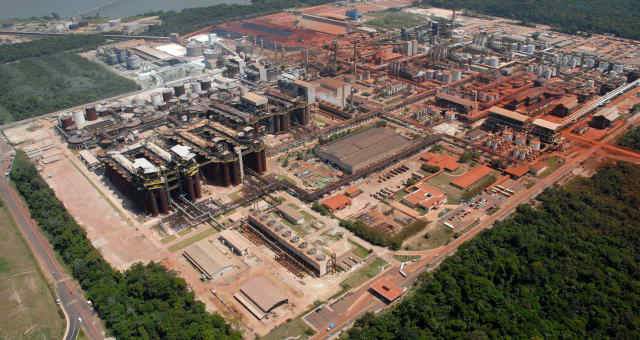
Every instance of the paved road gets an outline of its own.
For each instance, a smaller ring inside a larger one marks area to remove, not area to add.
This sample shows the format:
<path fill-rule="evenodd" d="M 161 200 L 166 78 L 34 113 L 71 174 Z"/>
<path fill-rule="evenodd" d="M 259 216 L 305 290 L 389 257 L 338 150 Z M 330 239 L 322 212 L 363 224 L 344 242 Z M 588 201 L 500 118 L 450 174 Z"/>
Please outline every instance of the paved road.
<path fill-rule="evenodd" d="M 0 142 L 0 156 L 3 160 L 0 167 L 3 175 L 0 179 L 0 193 L 20 230 L 45 274 L 55 283 L 55 290 L 61 305 L 66 313 L 68 326 L 67 333 L 65 340 L 74 340 L 77 336 L 80 328 L 84 329 L 86 335 L 93 340 L 99 340 L 104 339 L 104 333 L 101 324 L 92 309 L 83 298 L 83 293 L 79 286 L 69 275 L 65 273 L 63 268 L 57 261 L 52 247 L 31 218 L 27 207 L 25 207 L 19 195 L 9 184 L 8 180 L 4 175 L 9 165 L 8 153 L 12 150 L 7 144 Z"/>

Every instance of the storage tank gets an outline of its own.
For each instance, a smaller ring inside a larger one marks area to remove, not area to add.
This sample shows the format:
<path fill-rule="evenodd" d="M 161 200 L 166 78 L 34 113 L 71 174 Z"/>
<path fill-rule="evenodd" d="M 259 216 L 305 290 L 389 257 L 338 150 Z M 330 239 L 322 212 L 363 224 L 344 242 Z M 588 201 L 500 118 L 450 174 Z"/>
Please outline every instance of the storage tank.
<path fill-rule="evenodd" d="M 138 96 L 133 99 L 133 104 L 136 105 L 143 105 L 147 102 L 145 100 L 142 96 Z"/>
<path fill-rule="evenodd" d="M 189 44 L 187 47 L 187 53 L 186 51 L 188 57 L 197 57 L 202 56 L 202 47 L 198 45 L 194 44 Z"/>
<path fill-rule="evenodd" d="M 211 87 L 211 80 L 209 79 L 205 79 L 198 81 L 200 82 L 200 86 L 202 91 L 208 91 Z"/>
<path fill-rule="evenodd" d="M 72 113 L 73 119 L 76 124 L 76 125 L 81 124 L 86 122 L 84 112 L 81 110 L 77 110 Z"/>
<path fill-rule="evenodd" d="M 176 97 L 180 97 L 184 95 L 185 93 L 185 87 L 183 83 L 182 85 L 180 85 L 174 86 L 174 94 Z"/>
<path fill-rule="evenodd" d="M 164 103 L 163 96 L 161 93 L 156 93 L 151 96 L 151 98 L 152 104 L 155 106 L 160 106 Z"/>
<path fill-rule="evenodd" d="M 173 98 L 173 94 L 171 90 L 172 89 L 165 88 L 162 93 L 163 99 L 166 103 L 167 102 Z"/>
<path fill-rule="evenodd" d="M 191 92 L 193 93 L 198 94 L 202 91 L 200 82 L 194 82 L 192 83 L 191 84 Z"/>
<path fill-rule="evenodd" d="M 86 117 L 88 121 L 93 121 L 98 119 L 97 111 L 95 106 L 89 106 L 85 108 L 86 112 Z"/>
<path fill-rule="evenodd" d="M 132 55 L 127 58 L 127 68 L 131 70 L 134 70 L 140 68 L 142 62 L 140 58 L 136 55 Z"/>
<path fill-rule="evenodd" d="M 74 121 L 72 116 L 68 114 L 63 114 L 58 117 L 59 119 L 59 125 L 64 129 L 65 129 L 73 125 Z"/>

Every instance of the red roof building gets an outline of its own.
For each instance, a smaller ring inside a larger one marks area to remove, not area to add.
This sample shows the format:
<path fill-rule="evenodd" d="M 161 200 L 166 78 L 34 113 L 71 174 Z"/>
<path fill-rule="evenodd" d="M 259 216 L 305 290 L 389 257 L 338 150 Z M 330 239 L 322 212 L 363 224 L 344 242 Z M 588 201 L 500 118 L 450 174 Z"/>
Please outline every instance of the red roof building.
<path fill-rule="evenodd" d="M 421 155 L 421 160 L 425 161 L 427 166 L 433 166 L 450 171 L 455 171 L 460 165 L 457 158 L 447 154 L 440 154 L 428 152 Z"/>
<path fill-rule="evenodd" d="M 512 166 L 506 169 L 505 172 L 506 173 L 512 177 L 512 178 L 517 179 L 525 175 L 530 169 L 530 167 L 526 165 L 521 165 L 517 166 Z"/>
<path fill-rule="evenodd" d="M 446 202 L 446 195 L 442 192 L 424 183 L 419 183 L 412 187 L 418 189 L 414 191 L 405 196 L 402 201 L 407 205 L 413 208 L 421 207 L 422 208 L 428 210 L 437 208 Z"/>
<path fill-rule="evenodd" d="M 382 298 L 386 303 L 390 303 L 398 299 L 402 295 L 404 291 L 399 287 L 389 280 L 385 278 L 381 278 L 370 286 L 370 290 L 377 296 Z"/>
<path fill-rule="evenodd" d="M 451 184 L 459 188 L 463 189 L 467 188 L 489 174 L 494 170 L 484 165 L 479 165 L 468 172 L 452 181 L 451 180 Z"/>
<path fill-rule="evenodd" d="M 352 203 L 350 198 L 343 194 L 339 194 L 325 200 L 321 202 L 321 204 L 327 207 L 331 212 L 335 212 L 339 210 L 343 209 L 350 205 Z"/>

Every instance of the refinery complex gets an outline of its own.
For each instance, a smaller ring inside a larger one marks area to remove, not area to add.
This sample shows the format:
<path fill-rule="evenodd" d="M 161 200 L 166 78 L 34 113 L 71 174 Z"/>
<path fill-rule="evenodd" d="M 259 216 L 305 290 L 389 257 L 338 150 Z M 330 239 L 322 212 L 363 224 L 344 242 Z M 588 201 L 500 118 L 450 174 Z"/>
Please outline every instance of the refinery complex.
<path fill-rule="evenodd" d="M 412 7 L 411 1 L 376 0 L 359 2 L 341 2 L 224 23 L 182 36 L 118 40 L 82 55 L 141 85 L 140 91 L 56 112 L 4 129 L 8 141 L 24 150 L 109 263 L 120 270 L 140 261 L 158 261 L 179 273 L 208 308 L 234 321 L 248 338 L 265 335 L 295 318 L 315 331 L 314 340 L 333 336 L 364 312 L 381 310 L 399 299 L 431 261 L 439 262 L 469 238 L 512 212 L 517 206 L 570 175 L 590 171 L 584 160 L 592 156 L 640 163 L 640 155 L 608 143 L 637 121 L 640 105 L 640 42 L 604 35 L 573 36 L 542 26 L 521 26 L 509 19 L 465 15 L 455 11 Z M 372 24 L 373 19 L 396 11 L 422 18 L 422 23 L 409 27 L 386 28 Z M 352 226 L 369 229 L 388 243 L 372 243 Z M 376 275 L 361 278 L 363 269 Z"/>

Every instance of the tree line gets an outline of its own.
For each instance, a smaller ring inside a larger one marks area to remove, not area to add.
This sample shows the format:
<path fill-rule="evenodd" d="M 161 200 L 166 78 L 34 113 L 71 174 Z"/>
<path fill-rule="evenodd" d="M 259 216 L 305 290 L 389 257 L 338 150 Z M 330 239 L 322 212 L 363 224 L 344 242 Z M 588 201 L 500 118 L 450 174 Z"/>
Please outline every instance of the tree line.
<path fill-rule="evenodd" d="M 61 36 L 39 39 L 27 42 L 12 44 L 4 44 L 0 45 L 0 63 L 5 63 L 17 61 L 22 59 L 52 55 L 62 52 L 74 50 L 83 50 L 83 51 L 95 49 L 106 42 L 106 38 L 102 35 L 97 34 L 93 35 L 89 34 L 69 34 Z"/>
<path fill-rule="evenodd" d="M 19 151 L 16 155 L 13 169 L 10 177 L 28 205 L 31 215 L 45 233 L 56 251 L 71 271 L 74 278 L 79 282 L 112 336 L 118 339 L 173 339 L 177 340 L 208 339 L 216 340 L 241 339 L 241 335 L 230 327 L 220 315 L 206 313 L 204 304 L 196 300 L 193 292 L 188 292 L 186 282 L 175 273 L 156 263 L 136 264 L 124 272 L 114 270 L 88 240 L 85 232 L 76 222 L 27 158 L 23 151 Z"/>
<path fill-rule="evenodd" d="M 377 315 L 365 314 L 342 339 L 349 340 L 380 339 L 560 339 L 640 339 L 640 266 L 640 168 L 626 163 L 606 166 L 590 179 L 578 179 L 565 186 L 548 189 L 539 197 L 537 206 L 521 205 L 513 216 L 466 243 L 433 274 L 424 274 L 418 282 L 414 292 L 391 310 Z"/>
<path fill-rule="evenodd" d="M 551 0 L 524 1 L 520 0 L 423 0 L 422 5 L 461 10 L 465 9 L 489 15 L 514 19 L 527 23 L 536 23 L 549 25 L 560 31 L 574 33 L 581 31 L 595 33 L 609 33 L 628 38 L 635 39 L 640 39 L 640 23 L 637 19 L 640 15 L 640 8 L 637 2 L 626 0 L 565 0 L 561 1 Z"/>
<path fill-rule="evenodd" d="M 640 151 L 640 125 L 632 128 L 627 131 L 618 139 L 617 143 L 622 146 L 632 149 L 636 151 Z"/>

